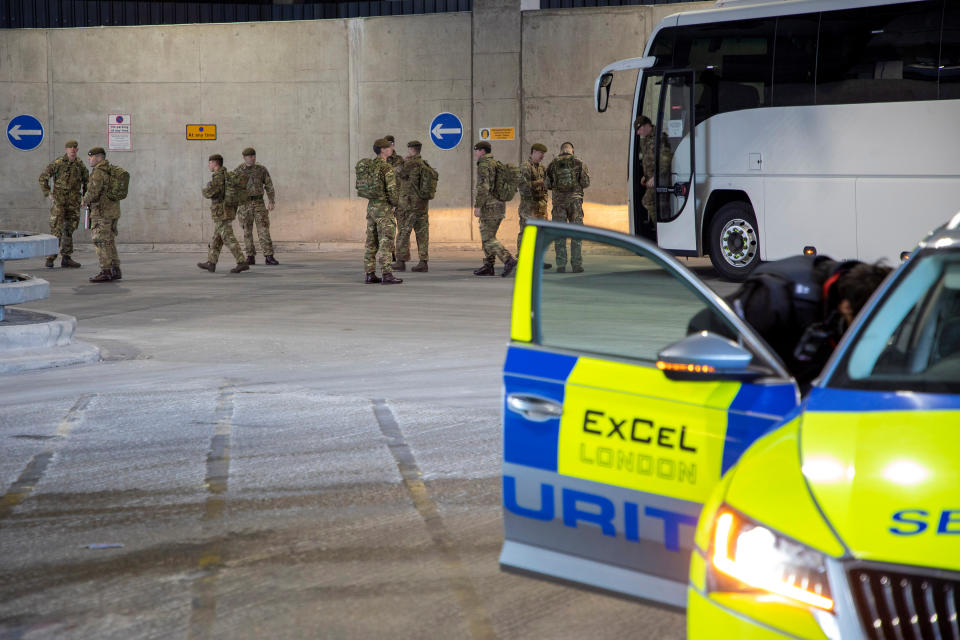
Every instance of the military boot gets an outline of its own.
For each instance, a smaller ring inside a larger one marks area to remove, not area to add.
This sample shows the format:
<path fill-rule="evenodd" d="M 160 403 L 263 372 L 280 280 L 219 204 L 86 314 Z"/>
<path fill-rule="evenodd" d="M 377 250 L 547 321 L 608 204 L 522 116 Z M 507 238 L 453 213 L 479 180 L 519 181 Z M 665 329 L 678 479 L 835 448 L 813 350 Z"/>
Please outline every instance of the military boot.
<path fill-rule="evenodd" d="M 575 266 L 571 269 L 573 273 L 583 273 L 585 269 L 581 266 Z"/>
<path fill-rule="evenodd" d="M 411 272 L 428 272 L 428 261 L 419 261 L 417 265 L 411 268 Z"/>
<path fill-rule="evenodd" d="M 493 265 L 485 265 L 480 268 L 473 271 L 473 274 L 477 276 L 495 276 L 495 271 Z"/>
<path fill-rule="evenodd" d="M 505 262 L 501 276 L 506 277 L 510 275 L 517 266 L 518 260 L 512 256 Z"/>
<path fill-rule="evenodd" d="M 206 270 L 212 273 L 216 271 L 216 264 L 208 261 L 197 263 L 197 265 L 200 269 Z"/>
<path fill-rule="evenodd" d="M 279 265 L 280 263 L 276 260 L 272 254 L 270 255 L 265 255 L 265 264 L 270 265 Z"/>
<path fill-rule="evenodd" d="M 367 284 L 373 284 L 380 283 L 381 279 L 376 276 L 375 272 L 366 273 L 365 282 Z"/>
<path fill-rule="evenodd" d="M 245 262 L 239 262 L 234 268 L 230 269 L 230 273 L 239 273 L 250 269 L 249 265 Z"/>
<path fill-rule="evenodd" d="M 70 256 L 63 255 L 61 261 L 61 267 L 68 268 L 79 268 L 83 265 L 73 260 Z"/>
<path fill-rule="evenodd" d="M 250 265 L 254 265 L 256 264 L 255 259 L 255 254 L 252 254 L 247 256 L 246 264 Z"/>
<path fill-rule="evenodd" d="M 96 275 L 88 279 L 91 282 L 97 283 L 102 282 L 108 282 L 114 280 L 112 268 L 108 268 L 102 270 Z"/>
<path fill-rule="evenodd" d="M 553 265 L 550 263 L 543 263 L 543 269 L 546 270 L 551 269 Z"/>
<path fill-rule="evenodd" d="M 382 275 L 381 284 L 386 285 L 399 284 L 403 282 L 403 280 L 395 277 L 393 274 L 388 272 Z"/>
<path fill-rule="evenodd" d="M 56 256 L 51 256 L 46 258 L 46 260 L 45 264 L 46 268 L 54 268 L 55 266 L 55 262 Z"/>
<path fill-rule="evenodd" d="M 565 266 L 558 266 L 556 270 L 556 273 L 564 273 L 567 271 L 566 270 Z"/>
<path fill-rule="evenodd" d="M 398 260 L 392 263 L 392 269 L 398 271 L 406 271 L 405 262 L 406 261 Z"/>
<path fill-rule="evenodd" d="M 122 273 L 120 269 L 119 265 L 115 264 L 111 266 L 111 272 L 114 280 L 118 280 L 122 279 Z"/>

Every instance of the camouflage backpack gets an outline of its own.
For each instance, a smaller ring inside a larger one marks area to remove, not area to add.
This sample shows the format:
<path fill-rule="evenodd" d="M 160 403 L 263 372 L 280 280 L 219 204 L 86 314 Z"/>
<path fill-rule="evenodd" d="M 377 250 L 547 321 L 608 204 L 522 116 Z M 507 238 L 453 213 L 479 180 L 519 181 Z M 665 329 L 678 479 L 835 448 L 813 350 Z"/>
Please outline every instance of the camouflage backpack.
<path fill-rule="evenodd" d="M 438 172 L 434 169 L 425 161 L 423 161 L 420 173 L 419 185 L 416 186 L 416 190 L 419 197 L 424 200 L 432 200 L 436 195 L 436 191 L 438 183 Z"/>
<path fill-rule="evenodd" d="M 363 158 L 355 165 L 356 181 L 356 190 L 358 195 L 363 198 L 370 200 L 378 200 L 386 198 L 386 190 L 380 175 L 379 166 L 376 158 Z"/>
<path fill-rule="evenodd" d="M 493 194 L 499 201 L 506 202 L 512 200 L 517 191 L 518 187 L 522 178 L 521 170 L 518 166 L 497 161 L 496 168 L 496 174 L 494 183 Z"/>
<path fill-rule="evenodd" d="M 225 179 L 224 204 L 228 206 L 239 206 L 243 201 L 247 199 L 247 188 L 246 190 L 247 178 L 241 171 L 235 171 L 225 170 Z"/>
<path fill-rule="evenodd" d="M 579 161 L 572 155 L 561 155 L 556 158 L 554 162 L 554 176 L 553 187 L 556 191 L 563 192 L 571 192 L 576 191 L 579 187 Z"/>
<path fill-rule="evenodd" d="M 108 172 L 110 176 L 110 181 L 108 186 L 105 191 L 106 197 L 114 201 L 119 201 L 124 199 L 128 196 L 130 174 L 120 166 L 110 164 L 108 168 Z"/>

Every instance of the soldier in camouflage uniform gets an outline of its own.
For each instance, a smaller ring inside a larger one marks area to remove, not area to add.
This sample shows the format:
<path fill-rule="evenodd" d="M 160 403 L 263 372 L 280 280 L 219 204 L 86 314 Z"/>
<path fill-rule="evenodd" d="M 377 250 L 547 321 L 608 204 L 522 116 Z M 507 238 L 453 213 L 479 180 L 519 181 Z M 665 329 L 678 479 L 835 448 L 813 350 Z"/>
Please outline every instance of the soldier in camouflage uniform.
<path fill-rule="evenodd" d="M 590 179 L 587 167 L 582 161 L 574 155 L 574 148 L 571 142 L 566 142 L 561 145 L 561 154 L 552 160 L 546 171 L 545 185 L 551 190 L 553 199 L 552 220 L 583 225 L 583 214 L 582 205 L 584 189 L 589 187 Z M 573 273 L 584 272 L 581 250 L 581 239 L 570 238 L 570 260 Z M 566 271 L 567 255 L 566 238 L 558 238 L 555 242 L 555 248 L 558 274 Z M 572 170 L 563 171 L 561 167 L 572 167 Z"/>
<path fill-rule="evenodd" d="M 89 174 L 82 161 L 77 159 L 78 144 L 77 140 L 68 140 L 65 146 L 65 154 L 49 164 L 39 177 L 39 182 L 44 196 L 53 202 L 50 212 L 50 233 L 58 238 L 61 257 L 61 267 L 80 268 L 81 264 L 71 259 L 73 251 L 73 233 L 79 224 L 81 198 L 87 187 Z M 46 258 L 46 267 L 53 269 L 57 255 L 55 254 Z M 49 182 L 53 177 L 53 190 L 50 189 Z"/>
<path fill-rule="evenodd" d="M 364 262 L 365 274 L 365 283 L 398 284 L 404 282 L 393 275 L 391 268 L 391 252 L 393 248 L 397 229 L 395 216 L 393 212 L 398 202 L 398 197 L 394 173 L 387 160 L 392 152 L 389 141 L 382 138 L 375 141 L 373 149 L 377 156 L 377 179 L 382 181 L 385 198 L 368 200 Z M 378 262 L 381 266 L 382 277 L 377 277 L 376 270 Z"/>
<path fill-rule="evenodd" d="M 255 264 L 255 246 L 253 236 L 253 228 L 255 222 L 266 265 L 279 265 L 274 256 L 274 249 L 270 233 L 270 224 L 268 211 L 273 211 L 275 204 L 275 191 L 269 172 L 263 165 L 256 163 L 256 150 L 249 146 L 242 151 L 244 161 L 235 169 L 247 177 L 248 202 L 241 204 L 238 208 L 238 215 L 243 232 L 245 249 L 249 266 Z M 265 208 L 263 201 L 264 191 L 269 199 Z"/>
<path fill-rule="evenodd" d="M 477 162 L 477 179 L 474 215 L 479 218 L 479 225 L 484 255 L 484 265 L 472 273 L 478 276 L 495 276 L 494 264 L 498 256 L 504 264 L 502 278 L 510 275 L 516 266 L 517 261 L 497 238 L 496 234 L 505 216 L 505 203 L 497 199 L 494 194 L 497 161 L 493 157 L 490 142 L 482 141 L 474 145 L 475 155 Z"/>
<path fill-rule="evenodd" d="M 396 153 L 395 144 L 395 137 L 392 135 L 385 135 L 383 139 L 389 141 L 390 155 L 385 159 L 393 170 L 395 178 L 398 178 L 399 172 L 405 160 Z M 400 207 L 395 207 L 393 213 L 397 221 L 398 229 L 402 226 Z M 396 247 L 391 248 L 391 260 L 396 261 Z M 399 270 L 406 270 L 404 269 L 396 269 Z"/>
<path fill-rule="evenodd" d="M 121 214 L 119 202 L 110 199 L 106 193 L 111 184 L 110 166 L 105 157 L 105 150 L 101 147 L 94 147 L 88 151 L 88 162 L 92 168 L 87 189 L 81 204 L 90 207 L 90 219 L 93 241 L 101 271 L 89 279 L 92 282 L 105 282 L 121 279 L 120 263 L 115 240 L 118 230 L 118 220 Z"/>
<path fill-rule="evenodd" d="M 524 226 L 530 217 L 542 219 L 547 219 L 547 190 L 545 184 L 545 168 L 540 164 L 548 148 L 544 144 L 537 143 L 532 145 L 529 159 L 521 164 L 521 180 L 518 187 L 521 198 L 518 210 L 520 228 L 517 240 L 517 252 L 519 255 Z M 549 269 L 552 265 L 544 263 L 543 268 Z"/>
<path fill-rule="evenodd" d="M 237 266 L 230 270 L 232 274 L 249 270 L 249 266 L 234 234 L 232 224 L 235 217 L 237 207 L 233 205 L 228 206 L 224 201 L 226 194 L 226 171 L 223 167 L 223 157 L 219 154 L 214 154 L 208 157 L 208 170 L 214 174 L 202 191 L 203 197 L 211 199 L 211 214 L 214 224 L 214 236 L 208 247 L 208 261 L 196 264 L 200 268 L 214 273 L 223 244 L 227 246 L 237 261 Z"/>
<path fill-rule="evenodd" d="M 642 171 L 641 185 L 646 188 L 641 203 L 647 212 L 649 222 L 655 227 L 657 220 L 654 177 L 656 170 L 656 148 L 657 132 L 651 120 L 646 116 L 641 115 L 634 123 L 636 132 L 640 139 L 640 151 Z M 662 136 L 660 153 L 661 181 L 666 186 L 669 176 L 672 159 L 672 153 L 666 136 Z"/>
<path fill-rule="evenodd" d="M 398 233 L 396 243 L 396 261 L 393 265 L 393 270 L 405 271 L 405 262 L 410 260 L 410 238 L 412 231 L 416 235 L 419 263 L 410 270 L 416 272 L 428 272 L 429 223 L 428 218 L 428 201 L 421 198 L 417 189 L 420 184 L 421 172 L 424 162 L 420 155 L 422 145 L 418 140 L 407 142 L 408 154 L 397 174 L 399 201 L 397 220 L 398 220 Z"/>

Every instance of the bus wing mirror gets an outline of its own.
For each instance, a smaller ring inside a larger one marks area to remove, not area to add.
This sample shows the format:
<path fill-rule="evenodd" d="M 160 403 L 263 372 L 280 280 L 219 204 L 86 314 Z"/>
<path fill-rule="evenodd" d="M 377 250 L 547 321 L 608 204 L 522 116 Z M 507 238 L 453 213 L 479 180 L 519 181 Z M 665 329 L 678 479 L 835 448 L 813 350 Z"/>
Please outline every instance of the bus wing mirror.
<path fill-rule="evenodd" d="M 612 83 L 613 77 L 613 73 L 605 73 L 600 76 L 597 83 L 596 100 L 596 110 L 600 113 L 604 112 L 608 109 L 610 88 Z"/>
<path fill-rule="evenodd" d="M 640 70 L 649 68 L 656 64 L 656 57 L 652 56 L 646 56 L 648 57 L 624 59 L 610 64 L 603 68 L 600 73 L 595 82 L 595 107 L 598 112 L 602 113 L 606 111 L 609 103 L 609 95 L 613 77 L 613 72 L 617 71 L 632 70 Z"/>

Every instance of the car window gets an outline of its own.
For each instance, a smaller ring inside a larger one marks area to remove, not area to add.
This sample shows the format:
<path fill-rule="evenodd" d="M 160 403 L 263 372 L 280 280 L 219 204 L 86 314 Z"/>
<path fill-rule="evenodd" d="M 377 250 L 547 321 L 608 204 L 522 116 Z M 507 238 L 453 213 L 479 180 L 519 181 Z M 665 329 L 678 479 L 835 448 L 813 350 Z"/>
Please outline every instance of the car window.
<path fill-rule="evenodd" d="M 583 240 L 581 246 L 583 273 L 573 273 L 571 264 L 566 264 L 566 273 L 557 273 L 555 269 L 544 271 L 540 283 L 540 296 L 537 314 L 539 343 L 546 346 L 651 362 L 655 361 L 660 351 L 696 330 L 709 330 L 735 340 L 738 336 L 734 328 L 721 316 L 708 307 L 707 301 L 697 289 L 656 261 L 629 248 L 595 241 Z M 541 236 L 544 262 L 556 264 L 555 242 L 562 240 L 570 257 L 575 256 L 571 244 L 577 239 L 545 229 Z"/>
<path fill-rule="evenodd" d="M 946 393 L 960 393 L 960 252 L 945 252 L 939 255 L 921 256 L 885 297 L 859 332 L 828 386 L 896 391 L 912 391 Z"/>

